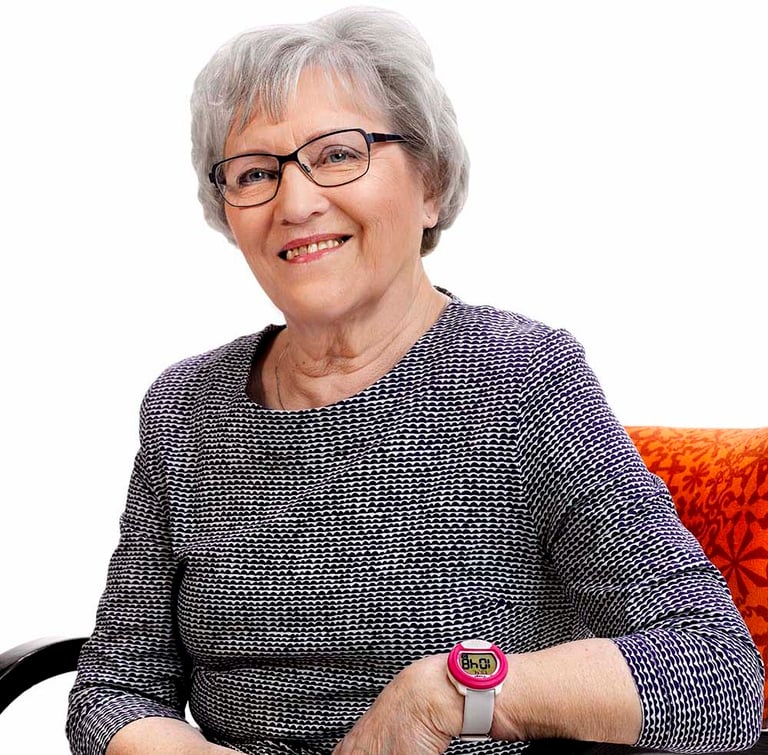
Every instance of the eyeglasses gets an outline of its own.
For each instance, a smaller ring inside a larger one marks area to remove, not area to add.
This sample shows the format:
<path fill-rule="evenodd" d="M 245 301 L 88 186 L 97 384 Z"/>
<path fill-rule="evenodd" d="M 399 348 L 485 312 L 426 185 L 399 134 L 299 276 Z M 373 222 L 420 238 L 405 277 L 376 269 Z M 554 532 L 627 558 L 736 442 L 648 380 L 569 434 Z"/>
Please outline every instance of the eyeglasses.
<path fill-rule="evenodd" d="M 363 177 L 369 170 L 371 144 L 381 142 L 406 142 L 407 138 L 395 134 L 371 133 L 355 128 L 331 132 L 315 138 L 286 155 L 251 153 L 234 156 L 213 164 L 208 178 L 216 187 L 225 201 L 233 207 L 252 207 L 267 203 L 275 197 L 278 191 L 285 163 L 296 162 L 305 176 L 320 187 L 331 187 L 345 185 Z"/>

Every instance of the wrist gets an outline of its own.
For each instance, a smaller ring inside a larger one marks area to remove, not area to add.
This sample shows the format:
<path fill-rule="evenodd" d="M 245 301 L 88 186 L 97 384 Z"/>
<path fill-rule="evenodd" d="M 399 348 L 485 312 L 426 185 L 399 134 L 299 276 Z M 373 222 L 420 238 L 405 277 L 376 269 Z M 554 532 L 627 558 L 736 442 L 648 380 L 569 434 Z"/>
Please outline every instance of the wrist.
<path fill-rule="evenodd" d="M 436 732 L 451 738 L 460 736 L 463 718 L 463 698 L 456 690 L 446 674 L 447 653 L 423 658 L 410 665 L 403 673 L 417 692 L 415 696 L 419 707 L 425 719 L 425 723 Z"/>
<path fill-rule="evenodd" d="M 447 657 L 447 677 L 463 700 L 463 720 L 460 734 L 463 741 L 475 741 L 491 738 L 497 705 L 496 701 L 503 689 L 508 670 L 507 656 L 493 643 L 477 639 L 469 639 L 457 643 Z"/>
<path fill-rule="evenodd" d="M 518 702 L 519 688 L 516 677 L 516 656 L 512 654 L 506 654 L 509 669 L 507 679 L 495 701 L 493 720 L 490 734 L 491 740 L 522 741 L 528 739 L 525 735 L 525 731 L 516 717 L 519 707 Z"/>

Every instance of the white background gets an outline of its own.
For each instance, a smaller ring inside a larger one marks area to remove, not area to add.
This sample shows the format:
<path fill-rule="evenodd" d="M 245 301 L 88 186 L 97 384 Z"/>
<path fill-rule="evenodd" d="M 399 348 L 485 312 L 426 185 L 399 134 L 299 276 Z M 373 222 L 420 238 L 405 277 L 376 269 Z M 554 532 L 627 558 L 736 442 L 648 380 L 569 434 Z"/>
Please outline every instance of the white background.
<path fill-rule="evenodd" d="M 470 201 L 427 265 L 432 278 L 469 302 L 490 303 L 569 328 L 582 341 L 620 419 L 627 424 L 768 426 L 765 290 L 768 248 L 768 3 L 734 0 L 590 0 L 487 2 L 422 4 L 404 1 L 379 3 L 407 13 L 433 47 L 438 72 L 452 97 L 473 161 Z M 280 319 L 252 280 L 236 249 L 204 225 L 189 160 L 188 101 L 193 78 L 222 41 L 253 25 L 314 18 L 340 4 L 291 0 L 283 2 L 164 3 L 139 0 L 126 4 L 46 1 L 7 5 L 0 20 L 0 75 L 2 79 L 2 268 L 0 297 L 3 349 L 2 471 L 0 649 L 46 634 L 89 633 L 137 443 L 136 412 L 144 389 L 165 365 Z M 65 753 L 62 736 L 66 677 L 48 700 L 39 690 L 14 705 L 0 721 L 0 748 L 4 753 Z M 34 724 L 41 707 L 61 710 Z"/>

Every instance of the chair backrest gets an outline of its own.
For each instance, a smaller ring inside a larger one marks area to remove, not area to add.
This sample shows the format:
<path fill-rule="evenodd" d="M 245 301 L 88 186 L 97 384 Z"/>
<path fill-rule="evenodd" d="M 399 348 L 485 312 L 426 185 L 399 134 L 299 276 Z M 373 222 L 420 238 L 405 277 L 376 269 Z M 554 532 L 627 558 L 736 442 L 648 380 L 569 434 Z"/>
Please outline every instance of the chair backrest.
<path fill-rule="evenodd" d="M 734 599 L 768 667 L 768 427 L 751 429 L 712 429 L 631 426 L 626 428 L 649 469 L 664 480 L 671 493 L 681 520 L 700 542 L 704 550 L 726 579 Z M 768 688 L 767 684 L 764 725 L 768 722 Z"/>

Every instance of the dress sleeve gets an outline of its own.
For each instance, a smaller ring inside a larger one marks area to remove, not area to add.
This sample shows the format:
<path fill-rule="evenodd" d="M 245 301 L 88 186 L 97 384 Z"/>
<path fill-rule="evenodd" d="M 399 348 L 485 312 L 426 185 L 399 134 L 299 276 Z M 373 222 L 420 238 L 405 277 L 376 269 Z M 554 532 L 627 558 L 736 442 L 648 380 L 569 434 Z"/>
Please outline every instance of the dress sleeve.
<path fill-rule="evenodd" d="M 559 575 L 580 618 L 595 636 L 611 638 L 625 657 L 640 696 L 643 720 L 638 746 L 692 752 L 739 749 L 750 746 L 759 736 L 763 699 L 763 671 L 761 659 L 719 571 L 708 561 L 697 540 L 682 526 L 664 483 L 648 471 L 630 439 L 609 408 L 600 386 L 586 362 L 582 347 L 565 331 L 553 331 L 533 356 L 521 390 L 521 418 L 518 453 L 542 547 Z"/>
<path fill-rule="evenodd" d="M 161 473 L 143 442 L 136 459 L 129 487 L 126 507 L 120 521 L 120 541 L 110 561 L 106 585 L 98 607 L 94 632 L 81 652 L 75 684 L 71 692 L 67 723 L 67 734 L 74 755 L 102 755 L 115 732 L 136 719 L 153 716 L 183 719 L 187 696 L 187 684 L 183 656 L 179 651 L 174 628 L 174 586 L 178 566 L 173 553 L 167 506 L 163 502 Z M 147 402 L 146 398 L 141 416 L 143 428 Z"/>

